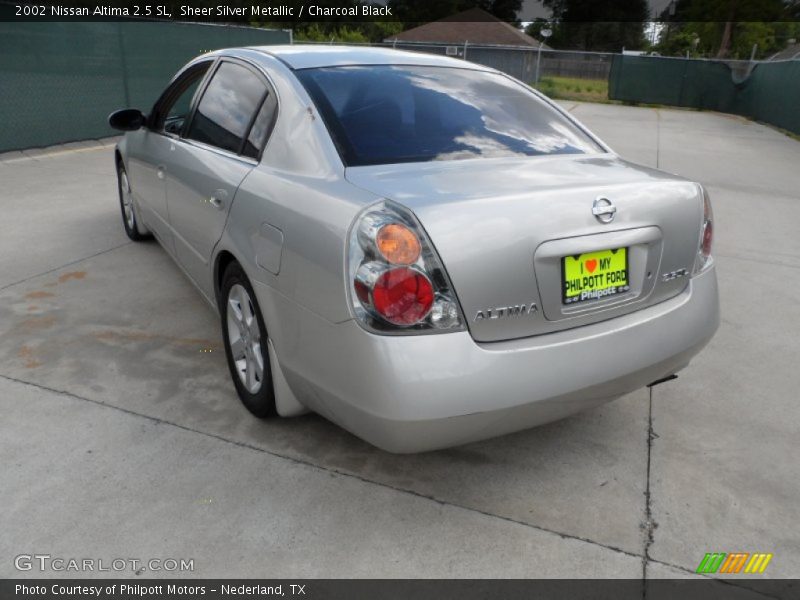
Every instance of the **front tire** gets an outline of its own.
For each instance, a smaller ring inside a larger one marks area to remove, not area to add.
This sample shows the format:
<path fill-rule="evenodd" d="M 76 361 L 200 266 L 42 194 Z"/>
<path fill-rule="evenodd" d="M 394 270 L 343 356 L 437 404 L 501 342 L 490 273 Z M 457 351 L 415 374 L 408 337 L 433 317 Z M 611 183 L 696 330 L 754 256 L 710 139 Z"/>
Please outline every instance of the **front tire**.
<path fill-rule="evenodd" d="M 267 334 L 260 308 L 251 284 L 239 263 L 232 263 L 224 272 L 220 296 L 220 310 L 224 342 L 227 360 L 232 379 L 242 403 L 254 415 L 260 418 L 272 417 L 277 414 L 269 359 Z"/>
<path fill-rule="evenodd" d="M 117 166 L 118 184 L 118 190 L 124 228 L 127 236 L 133 241 L 142 241 L 150 238 L 149 234 L 141 234 L 130 184 L 125 168 L 120 162 Z"/>

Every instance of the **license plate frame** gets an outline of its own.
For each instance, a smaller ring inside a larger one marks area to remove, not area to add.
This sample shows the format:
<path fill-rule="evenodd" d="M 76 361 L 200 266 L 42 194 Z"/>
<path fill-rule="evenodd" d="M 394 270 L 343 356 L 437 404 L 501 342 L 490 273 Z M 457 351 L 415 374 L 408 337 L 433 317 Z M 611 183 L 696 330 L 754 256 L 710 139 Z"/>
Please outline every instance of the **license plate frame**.
<path fill-rule="evenodd" d="M 562 305 L 566 307 L 575 307 L 594 303 L 615 298 L 630 291 L 629 247 L 620 247 L 561 257 L 561 293 Z M 624 269 L 624 280 L 619 273 Z M 625 264 L 622 269 L 620 263 Z M 618 254 L 621 250 L 622 256 Z"/>

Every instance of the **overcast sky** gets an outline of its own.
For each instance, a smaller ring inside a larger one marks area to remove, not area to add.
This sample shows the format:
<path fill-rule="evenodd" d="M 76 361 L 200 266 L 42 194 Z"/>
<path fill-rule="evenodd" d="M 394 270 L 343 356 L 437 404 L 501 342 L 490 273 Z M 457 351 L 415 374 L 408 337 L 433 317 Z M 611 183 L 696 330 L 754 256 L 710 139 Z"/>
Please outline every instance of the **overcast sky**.
<path fill-rule="evenodd" d="M 540 0 L 524 0 L 522 9 L 517 17 L 522 21 L 531 21 L 537 18 L 550 18 L 550 11 L 543 6 Z M 651 16 L 655 10 L 657 14 L 661 13 L 665 7 L 669 4 L 670 0 L 648 0 Z"/>

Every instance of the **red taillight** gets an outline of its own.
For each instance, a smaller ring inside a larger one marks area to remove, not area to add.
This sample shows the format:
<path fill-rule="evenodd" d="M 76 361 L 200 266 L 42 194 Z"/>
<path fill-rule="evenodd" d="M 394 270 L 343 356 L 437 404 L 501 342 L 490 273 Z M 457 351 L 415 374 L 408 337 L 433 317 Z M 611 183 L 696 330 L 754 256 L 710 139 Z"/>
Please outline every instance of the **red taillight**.
<path fill-rule="evenodd" d="M 713 234 L 713 225 L 711 221 L 707 220 L 704 224 L 702 241 L 701 246 L 701 251 L 702 255 L 706 258 L 710 257 L 711 253 Z"/>
<path fill-rule="evenodd" d="M 363 281 L 356 280 L 354 283 L 354 287 L 357 297 L 362 304 L 367 305 L 369 304 L 369 287 Z"/>
<path fill-rule="evenodd" d="M 350 235 L 347 265 L 353 313 L 359 324 L 371 333 L 395 335 L 410 335 L 429 332 L 463 331 L 465 327 L 452 286 L 442 264 L 425 232 L 413 213 L 401 206 L 386 200 L 370 206 L 358 216 Z"/>
<path fill-rule="evenodd" d="M 713 212 L 708 194 L 703 189 L 703 216 L 700 240 L 694 271 L 695 273 L 699 273 L 712 263 L 711 257 L 713 236 Z"/>
<path fill-rule="evenodd" d="M 708 195 L 704 190 L 704 204 L 703 227 L 701 245 L 700 251 L 703 257 L 707 260 L 710 258 L 712 245 L 713 231 L 713 213 Z"/>
<path fill-rule="evenodd" d="M 433 286 L 430 280 L 424 274 L 409 268 L 395 268 L 385 272 L 376 280 L 372 290 L 372 306 L 379 315 L 390 322 L 399 325 L 410 325 L 418 322 L 427 316 L 433 304 L 434 296 Z"/>

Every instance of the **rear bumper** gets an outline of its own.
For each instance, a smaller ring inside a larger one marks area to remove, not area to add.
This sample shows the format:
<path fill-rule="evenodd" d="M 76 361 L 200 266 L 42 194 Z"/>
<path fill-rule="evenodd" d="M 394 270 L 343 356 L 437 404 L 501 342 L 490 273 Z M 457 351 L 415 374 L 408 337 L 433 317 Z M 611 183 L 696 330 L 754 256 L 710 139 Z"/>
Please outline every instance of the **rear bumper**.
<path fill-rule="evenodd" d="M 389 337 L 370 334 L 353 321 L 333 325 L 281 299 L 275 307 L 284 320 L 266 319 L 287 381 L 301 402 L 374 445 L 392 452 L 416 452 L 456 445 L 500 435 L 552 421 L 616 398 L 681 369 L 713 336 L 719 324 L 718 292 L 714 267 L 692 279 L 683 293 L 658 305 L 600 323 L 551 334 L 505 342 L 477 344 L 467 332 L 433 335 Z M 285 318 L 291 310 L 303 312 L 300 317 Z"/>

